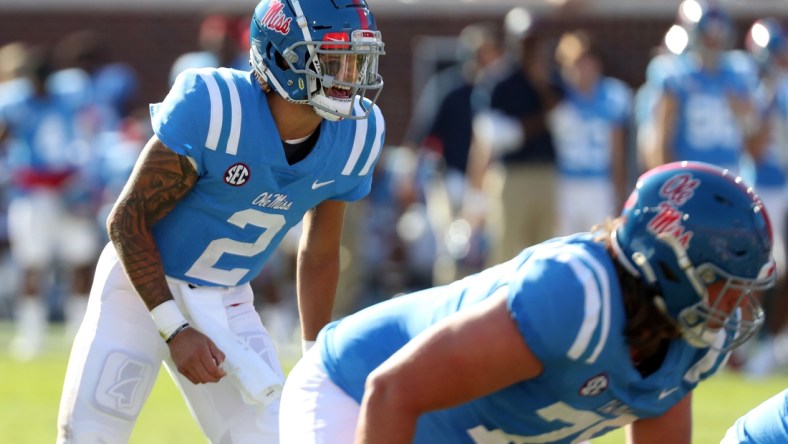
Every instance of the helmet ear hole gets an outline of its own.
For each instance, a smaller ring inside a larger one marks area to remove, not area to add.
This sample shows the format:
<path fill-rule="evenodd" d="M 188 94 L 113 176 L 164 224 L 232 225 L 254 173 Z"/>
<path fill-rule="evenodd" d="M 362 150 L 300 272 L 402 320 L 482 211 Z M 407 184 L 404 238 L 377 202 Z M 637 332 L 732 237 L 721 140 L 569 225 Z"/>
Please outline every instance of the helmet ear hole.
<path fill-rule="evenodd" d="M 660 270 L 665 278 L 671 281 L 676 283 L 680 282 L 679 276 L 678 278 L 675 274 L 669 265 L 663 261 L 659 261 L 658 265 L 659 265 Z"/>
<path fill-rule="evenodd" d="M 281 54 L 277 51 L 274 54 L 275 61 L 278 67 L 283 70 L 290 70 L 289 66 L 287 62 Z"/>

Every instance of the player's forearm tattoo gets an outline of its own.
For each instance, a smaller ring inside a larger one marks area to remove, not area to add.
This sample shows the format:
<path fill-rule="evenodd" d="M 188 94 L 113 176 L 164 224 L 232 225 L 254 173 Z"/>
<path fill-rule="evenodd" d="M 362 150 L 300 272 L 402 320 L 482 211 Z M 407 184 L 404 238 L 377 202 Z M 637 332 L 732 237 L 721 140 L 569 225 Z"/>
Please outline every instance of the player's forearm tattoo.
<path fill-rule="evenodd" d="M 116 204 L 109 222 L 110 236 L 126 273 L 139 294 L 150 309 L 172 298 L 166 282 L 158 249 L 154 241 L 151 231 L 153 224 L 165 216 L 193 187 L 198 177 L 197 172 L 188 159 L 175 153 L 157 142 L 147 148 L 142 155 L 144 159 L 135 169 L 127 185 Z"/>

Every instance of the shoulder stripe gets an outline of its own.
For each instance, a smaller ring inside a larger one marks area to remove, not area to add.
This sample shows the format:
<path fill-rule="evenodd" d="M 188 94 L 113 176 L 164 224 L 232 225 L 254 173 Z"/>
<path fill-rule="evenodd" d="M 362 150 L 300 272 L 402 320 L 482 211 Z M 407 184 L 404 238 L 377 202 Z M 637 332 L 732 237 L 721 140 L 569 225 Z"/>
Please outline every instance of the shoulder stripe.
<path fill-rule="evenodd" d="M 586 361 L 588 364 L 595 362 L 598 358 L 607 342 L 610 331 L 611 323 L 611 300 L 609 276 L 600 262 L 592 257 L 585 250 L 577 249 L 583 261 L 594 270 L 594 274 L 602 296 L 601 317 L 602 323 L 598 343 L 592 354 Z"/>
<path fill-rule="evenodd" d="M 594 332 L 599 324 L 599 319 L 601 300 L 598 288 L 590 270 L 581 264 L 578 260 L 571 258 L 567 262 L 579 281 L 583 284 L 584 290 L 584 318 L 577 336 L 574 342 L 567 353 L 568 358 L 576 360 L 588 349 Z"/>
<path fill-rule="evenodd" d="M 584 318 L 577 336 L 574 342 L 567 353 L 568 357 L 575 360 L 588 352 L 594 333 L 599 329 L 599 334 L 596 346 L 590 356 L 586 359 L 587 363 L 592 364 L 597 360 L 603 349 L 610 331 L 611 314 L 610 287 L 607 275 L 601 264 L 595 259 L 579 248 L 570 247 L 576 255 L 569 258 L 565 261 L 570 267 L 584 288 Z"/>
<path fill-rule="evenodd" d="M 356 120 L 356 128 L 352 151 L 341 173 L 341 174 L 346 176 L 351 174 L 357 163 L 365 147 L 365 143 L 367 134 L 368 122 L 367 118 L 360 120 Z M 355 104 L 356 112 L 360 111 L 360 105 L 357 101 Z"/>
<path fill-rule="evenodd" d="M 378 107 L 373 107 L 375 122 L 375 136 L 372 147 L 372 150 L 363 168 L 358 175 L 362 176 L 367 174 L 378 157 L 382 147 L 382 139 L 384 128 L 384 123 L 381 111 Z"/>
<path fill-rule="evenodd" d="M 238 90 L 232 78 L 232 77 L 226 69 L 221 69 L 217 71 L 227 85 L 229 90 L 231 110 L 231 124 L 229 136 L 226 145 L 226 153 L 233 155 L 237 153 L 241 132 L 242 112 Z"/>
<path fill-rule="evenodd" d="M 206 148 L 213 150 L 217 149 L 221 132 L 223 116 L 223 106 L 219 87 L 215 79 L 211 75 L 200 72 L 198 74 L 204 81 L 208 90 L 211 108 L 210 113 L 210 118 L 209 129 L 205 144 Z"/>

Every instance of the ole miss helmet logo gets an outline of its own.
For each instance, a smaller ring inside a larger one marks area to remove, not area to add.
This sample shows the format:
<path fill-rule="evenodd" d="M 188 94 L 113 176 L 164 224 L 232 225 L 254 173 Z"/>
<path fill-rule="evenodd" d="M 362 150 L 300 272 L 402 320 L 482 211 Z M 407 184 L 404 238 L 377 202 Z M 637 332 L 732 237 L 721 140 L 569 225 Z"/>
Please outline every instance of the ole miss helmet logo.
<path fill-rule="evenodd" d="M 224 181 L 228 184 L 234 186 L 240 186 L 244 184 L 248 181 L 250 174 L 249 168 L 245 164 L 241 163 L 236 163 L 227 169 L 224 177 Z"/>
<path fill-rule="evenodd" d="M 666 181 L 660 189 L 660 196 L 667 199 L 659 204 L 655 216 L 648 222 L 648 230 L 656 235 L 666 233 L 675 237 L 684 248 L 688 247 L 694 233 L 685 229 L 683 222 L 686 215 L 678 209 L 691 199 L 701 182 L 690 174 L 684 173 L 675 176 Z"/>
<path fill-rule="evenodd" d="M 288 34 L 290 30 L 291 17 L 287 17 L 283 11 L 284 9 L 284 4 L 279 0 L 271 0 L 267 11 L 260 22 L 260 26 L 266 28 L 284 35 Z"/>

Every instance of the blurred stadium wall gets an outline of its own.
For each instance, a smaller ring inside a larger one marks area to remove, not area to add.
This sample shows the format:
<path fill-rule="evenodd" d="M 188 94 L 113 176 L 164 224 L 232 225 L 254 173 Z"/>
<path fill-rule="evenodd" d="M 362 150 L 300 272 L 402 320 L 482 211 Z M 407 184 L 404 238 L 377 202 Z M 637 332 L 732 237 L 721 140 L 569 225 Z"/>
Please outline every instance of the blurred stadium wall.
<path fill-rule="evenodd" d="M 422 36 L 455 36 L 466 24 L 480 20 L 502 20 L 505 13 L 514 6 L 525 6 L 541 19 L 549 33 L 556 35 L 567 28 L 584 27 L 595 34 L 604 52 L 607 72 L 636 87 L 642 83 L 646 64 L 654 47 L 658 45 L 673 19 L 680 0 L 369 0 L 383 34 L 387 53 L 380 63 L 386 86 L 379 102 L 387 117 L 387 143 L 400 144 L 409 119 L 414 93 L 419 91 L 423 71 L 413 70 L 414 49 Z M 111 60 L 131 63 L 140 75 L 142 99 L 149 102 L 161 100 L 168 89 L 167 78 L 172 63 L 179 54 L 196 49 L 196 37 L 201 20 L 206 14 L 221 13 L 243 16 L 250 15 L 257 2 L 249 0 L 0 0 L 0 46 L 13 41 L 51 45 L 70 32 L 83 29 L 92 29 L 105 36 Z M 788 17 L 788 0 L 730 0 L 721 2 L 736 20 L 739 32 L 736 44 L 740 47 L 743 34 L 754 19 L 769 15 Z"/>

